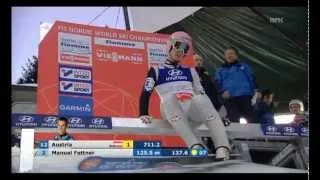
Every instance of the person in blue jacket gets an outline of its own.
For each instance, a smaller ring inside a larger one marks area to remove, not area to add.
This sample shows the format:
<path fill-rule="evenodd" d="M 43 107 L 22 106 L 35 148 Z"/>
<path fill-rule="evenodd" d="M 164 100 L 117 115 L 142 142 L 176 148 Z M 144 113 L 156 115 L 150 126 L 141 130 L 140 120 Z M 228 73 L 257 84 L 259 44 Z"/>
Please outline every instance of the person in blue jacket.
<path fill-rule="evenodd" d="M 264 124 L 275 124 L 274 116 L 274 112 L 273 99 L 274 95 L 273 92 L 268 89 L 265 89 L 261 91 L 261 100 L 257 102 L 254 106 L 254 110 L 255 116 L 259 123 Z"/>
<path fill-rule="evenodd" d="M 254 123 L 254 118 L 253 108 L 251 104 L 251 100 L 257 88 L 257 84 L 252 70 L 249 64 L 246 63 L 239 60 L 239 54 L 237 49 L 233 47 L 230 47 L 226 49 L 224 54 L 226 62 L 222 66 L 217 69 L 214 77 L 218 86 L 223 99 L 225 100 L 225 108 L 226 106 L 228 116 L 231 122 L 240 122 L 240 117 L 244 117 L 248 123 Z"/>

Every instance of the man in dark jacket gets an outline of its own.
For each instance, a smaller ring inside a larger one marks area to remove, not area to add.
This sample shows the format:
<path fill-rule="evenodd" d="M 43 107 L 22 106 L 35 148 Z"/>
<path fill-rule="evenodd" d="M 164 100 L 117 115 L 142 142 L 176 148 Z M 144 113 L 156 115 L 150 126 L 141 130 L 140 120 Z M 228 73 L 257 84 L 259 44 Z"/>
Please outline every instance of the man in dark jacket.
<path fill-rule="evenodd" d="M 223 105 L 223 100 L 215 83 L 214 82 L 214 81 L 210 76 L 207 70 L 204 66 L 203 64 L 203 60 L 201 56 L 197 54 L 194 54 L 193 58 L 196 63 L 196 67 L 195 68 L 199 76 L 200 80 L 200 82 L 209 98 L 212 103 L 218 112 L 225 126 L 229 125 L 230 123 L 229 119 L 227 117 L 227 113 L 225 108 Z"/>
<path fill-rule="evenodd" d="M 228 116 L 231 122 L 240 122 L 240 117 L 244 117 L 248 123 L 254 123 L 253 112 L 253 108 L 251 105 L 251 100 L 254 94 L 257 87 L 256 81 L 254 75 L 250 66 L 247 63 L 241 62 L 240 63 L 238 51 L 234 47 L 226 48 L 225 55 L 224 53 L 226 62 L 219 68 L 217 70 L 215 75 L 215 79 L 219 88 L 220 93 L 225 101 L 225 105 L 227 110 Z"/>

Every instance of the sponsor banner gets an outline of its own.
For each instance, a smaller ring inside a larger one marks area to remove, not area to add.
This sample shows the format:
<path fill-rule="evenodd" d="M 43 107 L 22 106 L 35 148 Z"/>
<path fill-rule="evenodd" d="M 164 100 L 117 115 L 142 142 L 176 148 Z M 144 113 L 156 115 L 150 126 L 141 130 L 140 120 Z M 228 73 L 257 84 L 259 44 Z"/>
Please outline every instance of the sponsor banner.
<path fill-rule="evenodd" d="M 296 126 L 286 125 L 282 127 L 282 135 L 285 136 L 299 136 L 299 132 L 298 134 L 299 130 L 298 131 L 299 127 Z"/>
<path fill-rule="evenodd" d="M 56 123 L 59 117 L 59 116 L 54 115 L 50 115 L 28 114 L 12 114 L 12 127 L 25 128 L 57 128 Z M 60 115 L 67 118 L 69 122 L 69 128 L 94 129 L 112 129 L 112 122 L 110 117 L 101 117 L 89 116 L 85 116 L 73 115 L 75 116 L 69 115 Z"/>
<path fill-rule="evenodd" d="M 264 135 L 276 136 L 280 136 L 282 135 L 281 132 L 281 128 L 279 126 L 273 125 L 268 125 L 262 124 L 262 128 Z"/>
<path fill-rule="evenodd" d="M 38 126 L 39 124 L 38 125 L 39 120 L 39 116 L 32 115 L 26 114 L 12 114 L 12 126 L 14 127 L 29 128 L 33 128 Z"/>
<path fill-rule="evenodd" d="M 75 95 L 80 96 L 92 96 L 92 83 L 83 82 L 69 81 L 65 81 L 63 80 L 59 82 L 60 95 L 61 94 Z"/>
<path fill-rule="evenodd" d="M 92 72 L 91 68 L 83 68 L 68 66 L 60 66 L 59 71 L 59 78 L 63 80 L 69 80 L 86 81 L 92 81 Z"/>
<path fill-rule="evenodd" d="M 264 134 L 264 135 L 273 136 L 308 136 L 309 132 L 309 129 L 305 127 L 301 126 L 296 126 L 288 124 L 289 125 L 280 124 L 282 125 L 276 125 L 262 124 L 261 127 Z"/>
<path fill-rule="evenodd" d="M 121 52 L 112 50 L 102 49 L 97 49 L 95 53 L 96 57 L 98 61 L 107 62 L 112 62 L 116 63 L 123 62 L 134 64 L 143 64 L 144 54 L 127 51 L 123 51 Z"/>
<path fill-rule="evenodd" d="M 96 45 L 108 46 L 115 47 L 125 48 L 136 49 L 145 49 L 145 43 L 143 42 L 134 41 L 124 40 L 110 39 L 104 38 L 96 37 L 94 38 L 95 44 Z"/>
<path fill-rule="evenodd" d="M 67 96 L 60 96 L 59 99 L 59 105 L 58 110 L 59 108 L 59 114 L 68 115 L 92 116 L 93 100 L 90 98 L 83 98 Z"/>
<path fill-rule="evenodd" d="M 302 136 L 307 136 L 305 137 L 309 136 L 309 128 L 305 127 L 301 127 L 297 130 L 299 130 L 299 135 Z"/>
<path fill-rule="evenodd" d="M 59 32 L 58 35 L 59 44 L 58 45 L 59 59 L 59 63 L 64 64 L 68 64 L 84 66 L 92 66 L 92 52 L 91 37 L 89 36 L 79 35 L 61 32 Z"/>
<path fill-rule="evenodd" d="M 164 63 L 164 62 L 167 58 L 167 51 L 166 44 L 162 44 L 148 43 L 147 46 L 147 50 L 149 63 L 149 67 L 154 67 Z"/>

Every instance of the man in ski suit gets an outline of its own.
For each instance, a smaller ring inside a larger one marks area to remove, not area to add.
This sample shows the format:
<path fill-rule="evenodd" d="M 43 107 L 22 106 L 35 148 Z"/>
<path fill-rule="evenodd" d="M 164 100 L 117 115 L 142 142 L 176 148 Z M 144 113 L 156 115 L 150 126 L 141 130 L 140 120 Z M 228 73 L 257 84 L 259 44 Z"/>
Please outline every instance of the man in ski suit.
<path fill-rule="evenodd" d="M 180 65 L 180 63 L 186 55 L 188 51 L 192 46 L 191 38 L 187 33 L 179 31 L 171 34 L 167 43 L 168 58 L 163 65 L 156 67 L 151 67 L 146 78 L 140 99 L 140 118 L 143 123 L 150 123 L 152 118 L 148 113 L 149 98 L 154 88 L 160 96 L 160 110 L 162 118 L 168 121 L 185 142 L 189 148 L 206 148 L 204 144 L 194 133 L 199 126 L 204 123 L 208 128 L 211 136 L 215 144 L 217 160 L 228 160 L 230 155 L 230 146 L 224 125 L 218 113 L 212 104 L 202 87 L 197 73 L 195 69 Z"/>

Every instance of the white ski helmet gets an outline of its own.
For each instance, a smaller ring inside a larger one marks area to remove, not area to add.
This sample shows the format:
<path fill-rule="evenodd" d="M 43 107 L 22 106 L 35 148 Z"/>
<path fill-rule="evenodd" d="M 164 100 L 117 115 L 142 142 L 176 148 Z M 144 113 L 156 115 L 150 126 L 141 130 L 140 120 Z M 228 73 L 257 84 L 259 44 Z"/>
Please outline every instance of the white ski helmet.
<path fill-rule="evenodd" d="M 290 109 L 291 105 L 295 104 L 299 104 L 300 106 L 300 110 L 303 111 L 304 111 L 304 106 L 302 101 L 298 99 L 294 99 L 289 102 L 289 107 Z"/>
<path fill-rule="evenodd" d="M 192 46 L 192 39 L 190 35 L 185 32 L 181 31 L 177 31 L 177 32 L 172 33 L 169 38 L 167 42 L 167 53 L 170 53 L 171 50 L 173 45 L 175 45 L 176 42 L 182 42 L 187 44 L 188 45 L 188 49 L 190 49 Z M 187 53 L 186 51 L 185 53 Z"/>

